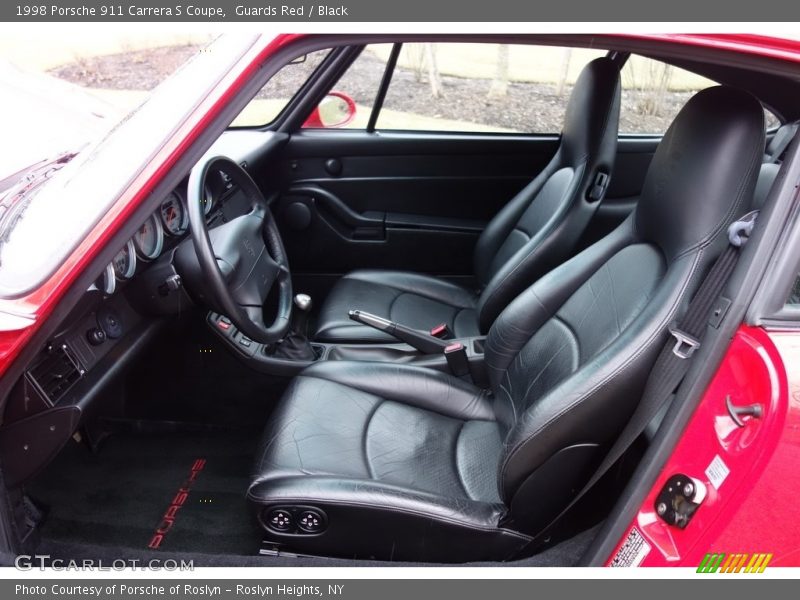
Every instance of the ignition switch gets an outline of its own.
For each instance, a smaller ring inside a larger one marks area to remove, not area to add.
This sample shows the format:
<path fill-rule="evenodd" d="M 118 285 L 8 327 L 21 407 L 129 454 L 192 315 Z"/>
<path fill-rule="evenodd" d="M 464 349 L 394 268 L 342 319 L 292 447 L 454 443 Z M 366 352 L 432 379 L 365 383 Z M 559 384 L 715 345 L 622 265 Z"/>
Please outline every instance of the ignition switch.
<path fill-rule="evenodd" d="M 683 474 L 676 474 L 669 478 L 655 500 L 655 509 L 658 516 L 668 524 L 682 529 L 687 526 L 697 509 L 704 500 L 707 494 L 706 487 L 701 481 Z"/>

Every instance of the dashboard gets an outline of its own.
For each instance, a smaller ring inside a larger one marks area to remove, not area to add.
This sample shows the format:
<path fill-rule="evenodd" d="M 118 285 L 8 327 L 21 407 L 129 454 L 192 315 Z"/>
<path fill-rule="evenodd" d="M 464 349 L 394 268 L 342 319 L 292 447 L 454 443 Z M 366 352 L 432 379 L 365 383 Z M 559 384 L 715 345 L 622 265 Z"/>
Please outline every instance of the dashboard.
<path fill-rule="evenodd" d="M 0 437 L 0 456 L 19 456 L 18 447 L 35 448 L 35 452 L 26 453 L 23 460 L 9 461 L 5 479 L 13 483 L 25 480 L 47 463 L 94 410 L 100 398 L 105 398 L 124 368 L 153 340 L 170 315 L 179 314 L 193 302 L 180 285 L 164 292 L 165 281 L 176 276 L 172 259 L 180 244 L 189 244 L 188 181 L 188 176 L 163 198 L 154 212 L 147 216 L 86 292 L 73 311 L 64 318 L 57 333 L 49 339 L 11 389 L 3 418 L 4 436 Z M 205 218 L 209 229 L 249 213 L 252 207 L 247 197 L 223 171 L 208 173 L 202 199 Z"/>
<path fill-rule="evenodd" d="M 188 203 L 188 173 L 174 188 L 166 193 L 136 227 L 131 238 L 120 244 L 107 265 L 95 267 L 101 272 L 77 300 L 63 311 L 53 332 L 32 356 L 22 374 L 11 384 L 1 424 L 0 459 L 4 459 L 4 477 L 7 485 L 16 485 L 28 479 L 53 458 L 79 428 L 119 399 L 118 387 L 129 365 L 145 351 L 172 318 L 186 313 L 196 300 L 181 285 L 173 261 L 178 249 L 191 242 Z M 206 184 L 201 200 L 208 230 L 251 212 L 253 203 L 223 171 L 206 173 Z M 208 152 L 207 157 L 223 155 L 233 157 L 243 166 L 259 164 L 279 148 L 285 136 L 231 132 L 222 136 Z"/>

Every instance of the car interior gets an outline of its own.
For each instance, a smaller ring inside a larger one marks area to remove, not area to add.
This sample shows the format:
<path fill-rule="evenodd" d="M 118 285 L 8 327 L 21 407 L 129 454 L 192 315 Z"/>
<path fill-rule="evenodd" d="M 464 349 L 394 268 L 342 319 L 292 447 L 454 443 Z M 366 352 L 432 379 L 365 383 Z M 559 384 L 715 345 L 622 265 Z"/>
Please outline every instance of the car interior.
<path fill-rule="evenodd" d="M 347 129 L 307 126 L 310 113 L 337 85 L 368 45 L 368 39 L 338 40 L 274 119 L 261 127 L 231 127 L 153 210 L 77 302 L 61 311 L 56 331 L 4 392 L 0 458 L 19 547 L 56 557 L 187 555 L 212 565 L 492 564 L 562 566 L 577 565 L 635 473 L 653 434 L 649 429 L 566 515 L 560 514 L 590 477 L 636 408 L 660 350 L 728 241 L 727 225 L 765 204 L 799 125 L 798 81 L 762 63 L 624 42 L 537 36 L 535 43 L 600 48 L 604 55 L 584 63 L 563 98 L 560 130 L 546 134 L 383 130 L 375 124 L 405 40 L 394 39 L 367 126 Z M 666 132 L 622 133 L 626 95 L 623 67 L 636 55 L 709 79 L 707 88 L 686 95 Z"/>

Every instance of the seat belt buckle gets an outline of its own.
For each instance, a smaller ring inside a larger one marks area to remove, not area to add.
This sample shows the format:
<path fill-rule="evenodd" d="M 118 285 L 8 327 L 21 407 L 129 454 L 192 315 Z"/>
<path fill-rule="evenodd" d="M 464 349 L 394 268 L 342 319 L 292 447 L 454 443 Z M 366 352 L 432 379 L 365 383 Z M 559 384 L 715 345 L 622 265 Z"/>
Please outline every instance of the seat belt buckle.
<path fill-rule="evenodd" d="M 450 331 L 446 323 L 442 323 L 437 325 L 430 329 L 429 334 L 433 337 L 440 339 L 447 339 L 450 335 Z"/>
<path fill-rule="evenodd" d="M 672 336 L 677 340 L 672 351 L 675 355 L 682 359 L 687 359 L 691 357 L 700 345 L 700 341 L 692 336 L 676 328 L 670 328 L 669 331 Z"/>
<path fill-rule="evenodd" d="M 449 369 L 454 376 L 461 378 L 467 378 L 471 379 L 471 375 L 467 356 L 466 347 L 461 342 L 454 342 L 445 347 L 444 354 Z"/>

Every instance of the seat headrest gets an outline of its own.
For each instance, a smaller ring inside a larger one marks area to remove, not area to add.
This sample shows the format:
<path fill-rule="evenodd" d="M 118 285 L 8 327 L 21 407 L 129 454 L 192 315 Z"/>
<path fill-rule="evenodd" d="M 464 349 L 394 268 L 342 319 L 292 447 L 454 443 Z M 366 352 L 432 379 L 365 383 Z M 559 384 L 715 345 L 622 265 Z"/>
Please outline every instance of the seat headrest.
<path fill-rule="evenodd" d="M 576 82 L 567 105 L 563 130 L 561 149 L 567 161 L 578 162 L 598 153 L 600 147 L 610 138 L 612 142 L 616 142 L 618 126 L 621 89 L 619 68 L 610 58 L 602 57 L 589 62 L 583 69 Z"/>
<path fill-rule="evenodd" d="M 748 211 L 759 172 L 765 140 L 764 114 L 761 104 L 750 94 L 741 90 L 721 86 L 703 90 L 690 99 L 672 123 L 658 147 L 648 171 L 635 215 L 637 232 L 642 239 L 660 246 L 668 260 L 711 242 L 735 218 Z"/>

